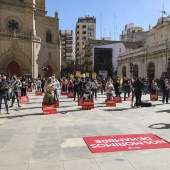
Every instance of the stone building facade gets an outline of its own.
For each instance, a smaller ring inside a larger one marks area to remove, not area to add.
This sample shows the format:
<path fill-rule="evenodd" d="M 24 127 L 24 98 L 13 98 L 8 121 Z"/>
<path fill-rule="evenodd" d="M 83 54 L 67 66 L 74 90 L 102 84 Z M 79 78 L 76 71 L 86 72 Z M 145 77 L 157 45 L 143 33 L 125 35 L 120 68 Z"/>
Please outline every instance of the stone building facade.
<path fill-rule="evenodd" d="M 133 65 L 133 71 L 132 75 L 144 78 L 146 77 L 149 78 L 159 78 L 161 77 L 163 73 L 167 73 L 170 78 L 170 17 L 166 17 L 164 18 L 160 18 L 157 23 L 153 28 L 149 30 L 146 43 L 145 43 L 144 47 L 139 48 L 134 50 L 129 50 L 124 53 L 120 54 L 119 55 L 117 60 L 118 62 L 118 76 L 125 76 L 129 77 L 131 76 L 130 69 L 130 63 L 134 64 Z"/>
<path fill-rule="evenodd" d="M 47 77 L 53 74 L 60 78 L 61 63 L 60 54 L 59 27 L 59 22 L 58 13 L 56 12 L 54 17 L 50 17 L 46 16 L 45 5 L 45 0 L 0 0 L 0 64 L 0 74 L 5 74 L 10 75 L 15 74 L 18 76 L 27 76 L 35 78 L 40 77 Z M 48 68 L 45 70 L 41 69 L 43 68 Z"/>

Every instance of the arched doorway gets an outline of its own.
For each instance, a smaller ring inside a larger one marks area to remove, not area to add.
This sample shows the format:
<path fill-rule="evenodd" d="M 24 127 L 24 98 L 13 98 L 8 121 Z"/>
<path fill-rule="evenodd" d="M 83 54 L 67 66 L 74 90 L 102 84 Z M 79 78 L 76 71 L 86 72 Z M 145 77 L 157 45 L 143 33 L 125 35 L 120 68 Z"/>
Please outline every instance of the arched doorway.
<path fill-rule="evenodd" d="M 53 73 L 52 68 L 49 64 L 47 67 L 48 68 L 45 74 L 45 77 L 51 77 Z"/>
<path fill-rule="evenodd" d="M 123 77 L 126 77 L 126 66 L 123 66 L 122 69 L 122 73 Z"/>
<path fill-rule="evenodd" d="M 149 63 L 147 67 L 147 77 L 153 79 L 155 76 L 155 67 L 154 63 Z"/>
<path fill-rule="evenodd" d="M 13 61 L 9 63 L 7 67 L 7 70 L 9 74 L 9 76 L 13 76 L 11 75 L 16 74 L 17 77 L 21 76 L 20 67 L 18 63 L 14 61 Z"/>
<path fill-rule="evenodd" d="M 133 75 L 134 77 L 138 77 L 138 65 L 136 63 L 133 68 Z"/>

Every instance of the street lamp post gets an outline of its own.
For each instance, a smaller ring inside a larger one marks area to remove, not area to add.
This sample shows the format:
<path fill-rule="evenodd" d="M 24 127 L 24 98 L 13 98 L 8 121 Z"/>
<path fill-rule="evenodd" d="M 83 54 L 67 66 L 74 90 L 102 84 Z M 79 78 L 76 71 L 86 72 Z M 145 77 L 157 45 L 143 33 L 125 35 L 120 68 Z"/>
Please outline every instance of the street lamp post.
<path fill-rule="evenodd" d="M 43 72 L 44 70 L 44 76 L 46 79 L 46 73 L 48 69 L 48 66 L 44 66 L 45 67 L 42 67 Z"/>
<path fill-rule="evenodd" d="M 168 61 L 167 73 L 168 79 L 170 76 L 170 58 L 169 56 Z"/>
<path fill-rule="evenodd" d="M 130 70 L 131 76 L 132 78 L 133 68 L 133 63 L 130 63 L 129 67 L 130 65 Z"/>
<path fill-rule="evenodd" d="M 133 63 L 129 63 L 131 64 L 128 66 L 130 66 L 131 80 L 131 85 L 132 83 L 132 79 L 133 67 Z M 134 95 L 134 90 L 132 86 L 132 94 L 131 107 L 133 107 Z"/>
<path fill-rule="evenodd" d="M 114 67 L 112 66 L 111 70 L 112 74 L 112 78 L 113 78 L 114 72 Z"/>

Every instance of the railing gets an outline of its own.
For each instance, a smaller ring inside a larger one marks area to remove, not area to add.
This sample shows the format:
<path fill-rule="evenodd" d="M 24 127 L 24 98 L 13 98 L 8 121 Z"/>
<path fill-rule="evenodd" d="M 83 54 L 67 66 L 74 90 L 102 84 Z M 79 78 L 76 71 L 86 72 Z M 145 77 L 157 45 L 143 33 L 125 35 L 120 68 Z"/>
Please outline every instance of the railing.
<path fill-rule="evenodd" d="M 41 42 L 41 38 L 36 36 L 32 36 L 27 34 L 21 33 L 12 32 L 0 31 L 0 37 L 10 38 L 17 39 L 25 40 L 32 41 L 30 40 L 34 41 Z"/>

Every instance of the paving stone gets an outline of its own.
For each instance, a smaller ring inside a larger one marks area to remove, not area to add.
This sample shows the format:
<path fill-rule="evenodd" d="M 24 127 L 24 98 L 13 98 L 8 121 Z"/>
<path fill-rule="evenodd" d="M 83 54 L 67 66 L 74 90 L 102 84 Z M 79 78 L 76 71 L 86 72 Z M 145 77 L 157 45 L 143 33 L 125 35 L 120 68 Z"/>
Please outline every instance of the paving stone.
<path fill-rule="evenodd" d="M 29 164 L 9 164 L 11 165 L 0 166 L 0 170 L 28 170 L 28 168 Z"/>
<path fill-rule="evenodd" d="M 64 170 L 63 163 L 62 161 L 56 161 L 54 162 L 42 162 L 30 163 L 29 166 L 28 170 L 39 170 L 37 169 L 42 170 Z"/>
<path fill-rule="evenodd" d="M 73 159 L 79 159 L 92 158 L 92 156 L 90 150 L 85 146 L 86 147 L 82 146 L 80 147 L 68 147 L 62 148 L 62 152 L 63 154 L 64 160 Z"/>
<path fill-rule="evenodd" d="M 83 139 L 84 138 L 68 138 L 66 139 L 62 139 L 61 142 L 61 146 L 62 148 L 73 147 L 77 147 L 86 146 L 86 144 Z"/>
<path fill-rule="evenodd" d="M 30 161 L 31 162 L 44 162 L 42 161 L 46 162 L 51 161 L 61 160 L 62 158 L 61 149 L 47 149 L 45 148 L 41 150 L 33 150 L 32 155 Z"/>
<path fill-rule="evenodd" d="M 135 167 L 128 162 L 124 156 L 116 155 L 108 157 L 95 158 L 95 159 L 97 162 L 100 168 L 100 169 L 105 170 L 114 170 L 112 169 L 119 170 L 136 170 Z"/>
<path fill-rule="evenodd" d="M 26 134 L 14 134 L 10 140 L 11 141 L 32 141 L 33 140 L 34 141 L 36 137 L 36 134 L 34 133 L 30 133 Z"/>
<path fill-rule="evenodd" d="M 77 160 L 68 160 L 64 161 L 64 166 L 65 170 L 81 170 L 79 169 L 84 170 L 101 170 L 96 163 L 97 162 L 93 159 L 79 159 L 78 163 Z"/>
<path fill-rule="evenodd" d="M 6 152 L 2 151 L 0 153 L 0 165 L 4 165 L 19 164 L 28 164 L 29 162 L 29 160 L 31 155 L 31 151 L 27 151 L 23 150 L 25 151 L 12 151 L 8 152 L 10 151 Z"/>

